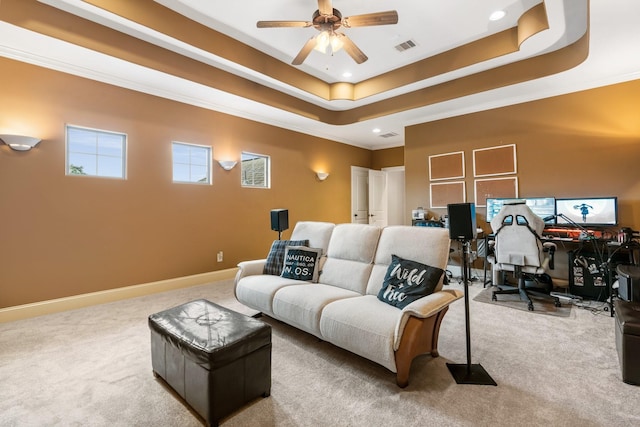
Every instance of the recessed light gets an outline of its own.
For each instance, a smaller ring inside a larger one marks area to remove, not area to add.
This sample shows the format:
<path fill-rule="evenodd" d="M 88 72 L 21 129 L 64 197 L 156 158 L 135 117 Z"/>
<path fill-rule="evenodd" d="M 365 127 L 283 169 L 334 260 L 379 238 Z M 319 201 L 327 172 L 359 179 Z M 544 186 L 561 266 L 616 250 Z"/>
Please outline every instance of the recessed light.
<path fill-rule="evenodd" d="M 502 10 L 497 10 L 490 14 L 489 19 L 492 21 L 497 21 L 505 17 L 506 16 L 506 12 Z"/>
<path fill-rule="evenodd" d="M 377 128 L 375 128 L 371 131 L 374 133 L 380 133 L 381 131 L 381 129 Z"/>
<path fill-rule="evenodd" d="M 345 78 L 347 78 L 352 77 L 352 73 L 347 71 L 345 72 L 341 75 Z"/>

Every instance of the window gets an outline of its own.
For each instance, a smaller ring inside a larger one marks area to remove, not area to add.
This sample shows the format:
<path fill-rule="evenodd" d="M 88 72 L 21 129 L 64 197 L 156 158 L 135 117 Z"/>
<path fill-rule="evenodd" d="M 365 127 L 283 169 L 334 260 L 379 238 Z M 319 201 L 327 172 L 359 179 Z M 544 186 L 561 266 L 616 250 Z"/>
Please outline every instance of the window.
<path fill-rule="evenodd" d="M 173 169 L 173 182 L 182 183 L 211 184 L 211 147 L 189 144 L 178 142 L 172 142 Z"/>
<path fill-rule="evenodd" d="M 241 159 L 241 182 L 243 187 L 268 188 L 270 187 L 270 160 L 269 156 L 243 152 Z"/>
<path fill-rule="evenodd" d="M 118 178 L 125 179 L 125 170 L 126 134 L 91 129 L 72 126 L 66 126 L 67 159 L 66 170 L 66 175 L 79 175 Z"/>

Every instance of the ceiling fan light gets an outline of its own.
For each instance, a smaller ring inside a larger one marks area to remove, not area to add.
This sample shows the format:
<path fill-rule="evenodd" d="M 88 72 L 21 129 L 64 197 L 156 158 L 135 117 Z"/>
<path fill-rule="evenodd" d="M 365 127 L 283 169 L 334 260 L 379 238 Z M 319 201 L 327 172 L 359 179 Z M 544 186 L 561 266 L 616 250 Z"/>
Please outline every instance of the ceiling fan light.
<path fill-rule="evenodd" d="M 322 31 L 316 38 L 316 45 L 314 49 L 320 52 L 325 53 L 330 43 L 330 37 L 328 32 L 326 31 Z"/>
<path fill-rule="evenodd" d="M 330 39 L 331 49 L 332 47 L 332 52 L 338 52 L 344 45 L 340 34 L 333 34 Z"/>

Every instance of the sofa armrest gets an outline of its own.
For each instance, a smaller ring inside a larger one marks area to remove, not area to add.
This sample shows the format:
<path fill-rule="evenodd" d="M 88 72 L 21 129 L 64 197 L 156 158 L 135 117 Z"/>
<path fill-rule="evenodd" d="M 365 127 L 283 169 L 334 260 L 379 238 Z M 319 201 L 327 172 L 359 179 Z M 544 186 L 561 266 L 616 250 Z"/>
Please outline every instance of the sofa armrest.
<path fill-rule="evenodd" d="M 394 335 L 394 350 L 398 349 L 407 320 L 411 316 L 422 318 L 427 318 L 436 314 L 453 302 L 461 298 L 464 294 L 461 290 L 445 289 L 419 299 L 406 306 L 402 311 L 402 315 L 397 323 Z"/>
<path fill-rule="evenodd" d="M 238 271 L 235 278 L 235 283 L 237 286 L 238 281 L 244 277 L 254 275 L 258 275 L 263 274 L 264 267 L 266 263 L 266 259 L 262 259 L 256 260 L 245 261 L 238 263 Z"/>

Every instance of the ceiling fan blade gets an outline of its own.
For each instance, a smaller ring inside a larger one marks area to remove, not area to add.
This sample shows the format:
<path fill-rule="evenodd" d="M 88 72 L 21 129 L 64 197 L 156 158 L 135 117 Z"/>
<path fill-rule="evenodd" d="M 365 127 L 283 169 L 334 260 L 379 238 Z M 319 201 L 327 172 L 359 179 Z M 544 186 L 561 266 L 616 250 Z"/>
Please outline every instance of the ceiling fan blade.
<path fill-rule="evenodd" d="M 339 35 L 343 43 L 343 48 L 348 55 L 352 57 L 352 58 L 356 63 L 360 64 L 368 60 L 368 58 L 353 42 L 349 37 L 341 33 Z"/>
<path fill-rule="evenodd" d="M 342 25 L 348 28 L 355 27 L 369 26 L 384 25 L 397 24 L 398 20 L 398 16 L 397 11 L 387 11 L 383 12 L 380 12 L 353 16 L 344 18 L 342 22 Z"/>
<path fill-rule="evenodd" d="M 309 27 L 313 25 L 313 22 L 303 21 L 257 21 L 257 28 L 271 28 L 292 27 Z"/>
<path fill-rule="evenodd" d="M 320 13 L 320 15 L 329 15 L 329 16 L 333 15 L 333 11 L 332 0 L 318 0 L 318 9 Z"/>
<path fill-rule="evenodd" d="M 292 65 L 298 65 L 302 64 L 309 54 L 313 49 L 316 45 L 316 37 L 311 37 L 305 44 L 298 54 L 294 59 L 292 62 Z"/>

